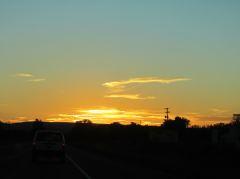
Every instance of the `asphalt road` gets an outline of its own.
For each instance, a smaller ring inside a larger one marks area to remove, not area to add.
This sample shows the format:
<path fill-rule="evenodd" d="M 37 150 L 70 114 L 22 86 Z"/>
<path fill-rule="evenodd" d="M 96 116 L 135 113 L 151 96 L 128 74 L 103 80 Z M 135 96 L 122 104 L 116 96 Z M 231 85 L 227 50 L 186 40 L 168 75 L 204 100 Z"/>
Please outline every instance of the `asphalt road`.
<path fill-rule="evenodd" d="M 28 179 L 28 178 L 35 179 L 66 179 L 110 179 L 142 179 L 140 178 L 148 179 L 152 179 L 159 178 L 164 179 L 175 178 L 167 174 L 163 173 L 160 171 L 156 171 L 144 168 L 138 168 L 130 164 L 119 162 L 121 161 L 115 161 L 105 157 L 98 154 L 92 153 L 74 148 L 70 146 L 67 149 L 67 159 L 65 164 L 61 164 L 56 158 L 43 158 L 42 161 L 36 164 L 31 162 L 31 144 L 18 144 L 16 145 L 12 145 L 0 147 L 0 179 L 17 179 L 21 178 Z"/>

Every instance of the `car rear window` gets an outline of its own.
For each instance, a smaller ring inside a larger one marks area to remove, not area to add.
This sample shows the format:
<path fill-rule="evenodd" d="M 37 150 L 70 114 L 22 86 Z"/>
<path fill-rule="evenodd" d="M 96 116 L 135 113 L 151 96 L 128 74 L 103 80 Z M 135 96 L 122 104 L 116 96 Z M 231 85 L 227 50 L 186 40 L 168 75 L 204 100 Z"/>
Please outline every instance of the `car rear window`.
<path fill-rule="evenodd" d="M 41 141 L 56 142 L 63 142 L 63 138 L 61 134 L 60 133 L 52 132 L 41 132 L 37 134 L 36 139 L 37 141 Z"/>

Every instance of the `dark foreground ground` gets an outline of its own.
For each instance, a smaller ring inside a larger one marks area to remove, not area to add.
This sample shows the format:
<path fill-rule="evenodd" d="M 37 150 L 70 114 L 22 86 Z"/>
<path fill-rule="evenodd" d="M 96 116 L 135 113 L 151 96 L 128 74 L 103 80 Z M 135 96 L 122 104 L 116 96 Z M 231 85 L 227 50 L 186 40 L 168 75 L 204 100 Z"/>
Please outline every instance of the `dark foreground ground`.
<path fill-rule="evenodd" d="M 26 178 L 37 179 L 54 179 L 52 178 L 61 179 L 70 179 L 74 178 L 81 179 L 107 179 L 140 178 L 161 178 L 165 179 L 172 178 L 178 178 L 173 174 L 168 174 L 161 171 L 152 170 L 148 169 L 140 168 L 130 164 L 119 161 L 112 160 L 101 155 L 88 152 L 68 146 L 67 155 L 67 159 L 65 164 L 60 164 L 57 159 L 53 158 L 42 158 L 41 162 L 34 164 L 31 161 L 31 145 L 27 143 L 22 144 L 10 144 L 0 147 L 0 156 L 1 160 L 0 177 L 2 179 L 14 179 L 21 178 L 28 179 Z"/>
<path fill-rule="evenodd" d="M 20 178 L 29 179 L 27 178 L 36 179 L 54 179 L 52 178 L 61 179 L 75 179 L 73 178 L 84 179 L 155 179 L 194 178 L 194 179 L 217 178 L 239 178 L 240 174 L 239 172 L 240 167 L 239 160 L 233 156 L 229 155 L 231 158 L 223 160 L 220 156 L 210 160 L 207 156 L 194 157 L 190 160 L 172 160 L 172 168 L 166 170 L 163 164 L 166 162 L 166 158 L 153 164 L 146 160 L 145 163 L 127 160 L 123 158 L 108 156 L 95 151 L 84 150 L 79 147 L 72 147 L 70 144 L 67 148 L 67 156 L 66 163 L 62 164 L 55 158 L 42 158 L 42 160 L 36 164 L 31 162 L 31 144 L 27 142 L 25 143 L 12 144 L 0 145 L 0 179 L 15 179 Z M 147 167 L 155 165 L 157 167 Z"/>

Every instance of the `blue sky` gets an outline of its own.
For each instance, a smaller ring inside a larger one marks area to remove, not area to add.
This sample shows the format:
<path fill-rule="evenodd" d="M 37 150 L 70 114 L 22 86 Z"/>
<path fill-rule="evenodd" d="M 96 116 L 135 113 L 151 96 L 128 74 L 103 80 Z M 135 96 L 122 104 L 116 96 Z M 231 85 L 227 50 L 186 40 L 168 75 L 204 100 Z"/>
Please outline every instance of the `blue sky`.
<path fill-rule="evenodd" d="M 194 118 L 196 123 L 230 121 L 232 113 L 238 113 L 240 103 L 238 99 L 240 87 L 238 78 L 240 62 L 240 32 L 239 13 L 240 2 L 236 0 L 206 0 L 198 1 L 194 0 L 144 1 L 70 1 L 36 1 L 32 0 L 18 1 L 8 1 L 0 0 L 0 78 L 1 82 L 0 97 L 0 119 L 13 121 L 20 117 L 31 119 L 38 116 L 46 119 L 50 116 L 56 118 L 61 113 L 73 113 L 74 109 L 111 108 L 121 111 L 129 109 L 133 111 L 160 111 L 167 106 L 173 108 L 174 114 L 185 115 Z M 168 79 L 187 78 L 192 80 L 165 85 L 158 82 L 139 84 L 130 84 L 126 91 L 119 92 L 113 99 L 104 97 L 110 92 L 102 85 L 107 82 L 122 81 L 139 78 L 145 79 L 149 78 Z M 126 93 L 136 97 L 154 96 L 154 99 L 126 99 Z M 31 74 L 32 78 L 16 75 L 20 73 Z M 195 113 L 198 117 L 189 115 Z"/>

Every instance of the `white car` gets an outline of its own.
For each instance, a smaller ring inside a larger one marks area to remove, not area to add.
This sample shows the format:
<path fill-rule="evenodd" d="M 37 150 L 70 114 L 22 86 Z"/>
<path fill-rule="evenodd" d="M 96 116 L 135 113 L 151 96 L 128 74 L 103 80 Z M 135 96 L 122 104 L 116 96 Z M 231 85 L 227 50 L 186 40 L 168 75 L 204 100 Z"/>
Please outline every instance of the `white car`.
<path fill-rule="evenodd" d="M 36 132 L 33 140 L 32 157 L 32 161 L 35 162 L 42 156 L 47 157 L 57 157 L 59 158 L 61 162 L 65 162 L 65 139 L 63 133 L 56 131 L 42 130 Z"/>

